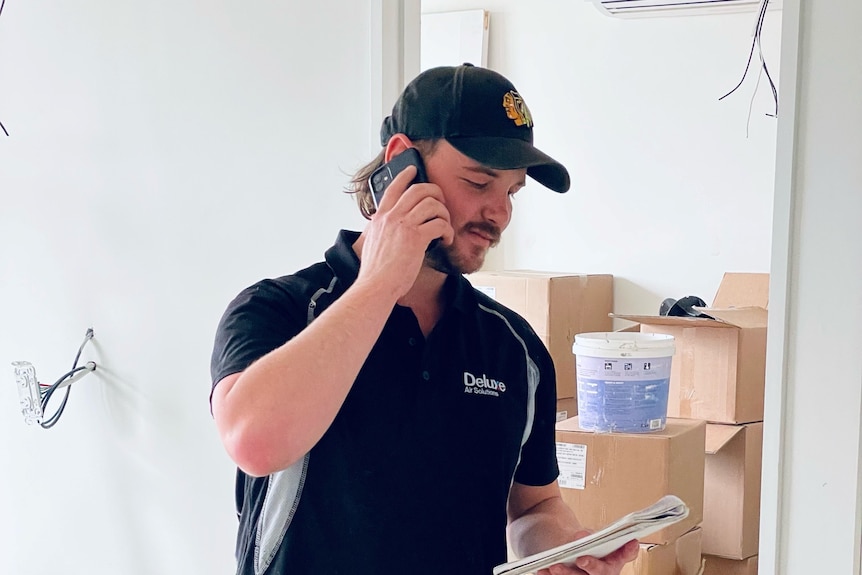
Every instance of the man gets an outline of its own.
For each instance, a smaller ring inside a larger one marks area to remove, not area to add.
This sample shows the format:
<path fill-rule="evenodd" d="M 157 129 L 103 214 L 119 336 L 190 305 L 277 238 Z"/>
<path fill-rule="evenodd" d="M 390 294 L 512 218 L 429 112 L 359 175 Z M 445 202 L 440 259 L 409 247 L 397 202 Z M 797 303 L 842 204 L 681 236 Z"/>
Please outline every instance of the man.
<path fill-rule="evenodd" d="M 524 186 L 528 175 L 559 193 L 570 187 L 566 168 L 533 146 L 532 118 L 520 95 L 505 77 L 486 69 L 468 65 L 427 70 L 408 85 L 381 129 L 382 154 L 353 179 L 360 208 L 370 220 L 362 233 L 342 231 L 323 262 L 289 276 L 263 281 L 243 291 L 229 306 L 218 328 L 212 362 L 212 411 L 221 439 L 238 468 L 236 497 L 240 520 L 236 554 L 239 574 L 367 574 L 490 575 L 494 566 L 506 561 L 506 527 L 514 550 L 523 556 L 570 541 L 586 533 L 559 496 L 554 438 L 555 374 L 548 352 L 523 318 L 474 290 L 461 274 L 476 271 L 511 219 L 513 195 Z M 372 170 L 411 147 L 420 150 L 429 182 L 410 184 L 418 171 L 411 166 L 394 178 L 376 211 L 366 181 Z M 576 566 L 557 565 L 542 573 L 612 575 L 637 554 L 634 541 L 605 559 L 581 558 Z"/>

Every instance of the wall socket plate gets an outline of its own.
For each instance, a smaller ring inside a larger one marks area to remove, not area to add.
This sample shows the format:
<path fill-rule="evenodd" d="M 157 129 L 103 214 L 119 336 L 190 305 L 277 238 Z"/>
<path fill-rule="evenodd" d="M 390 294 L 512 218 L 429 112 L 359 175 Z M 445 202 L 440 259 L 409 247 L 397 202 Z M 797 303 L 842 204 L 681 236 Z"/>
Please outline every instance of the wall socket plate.
<path fill-rule="evenodd" d="M 36 377 L 35 368 L 31 363 L 24 361 L 17 361 L 12 363 L 15 372 L 16 386 L 18 390 L 19 404 L 26 423 L 31 425 L 41 423 L 43 417 L 43 413 L 41 405 L 41 393 L 39 384 Z"/>

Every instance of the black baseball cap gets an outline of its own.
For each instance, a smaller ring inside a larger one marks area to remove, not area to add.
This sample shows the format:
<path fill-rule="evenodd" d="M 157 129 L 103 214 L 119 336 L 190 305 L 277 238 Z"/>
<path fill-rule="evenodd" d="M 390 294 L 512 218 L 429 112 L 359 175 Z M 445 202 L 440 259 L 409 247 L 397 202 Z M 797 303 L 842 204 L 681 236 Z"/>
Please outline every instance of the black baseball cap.
<path fill-rule="evenodd" d="M 527 168 L 528 175 L 551 190 L 562 193 L 570 188 L 569 174 L 564 166 L 533 146 L 533 120 L 527 105 L 510 81 L 497 72 L 468 64 L 455 67 L 437 67 L 424 71 L 408 84 L 393 107 L 392 114 L 384 120 L 381 129 L 381 145 L 386 146 L 393 134 L 402 133 L 414 140 L 444 138 L 460 152 L 486 166 L 495 169 L 510 169 Z"/>

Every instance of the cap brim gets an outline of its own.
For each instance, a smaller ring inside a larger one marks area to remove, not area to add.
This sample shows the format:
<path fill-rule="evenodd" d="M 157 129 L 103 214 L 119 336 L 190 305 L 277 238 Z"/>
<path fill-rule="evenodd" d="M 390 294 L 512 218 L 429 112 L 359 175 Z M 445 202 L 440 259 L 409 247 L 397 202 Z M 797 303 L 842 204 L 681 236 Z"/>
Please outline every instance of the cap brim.
<path fill-rule="evenodd" d="M 460 152 L 488 167 L 495 169 L 514 169 L 527 168 L 527 174 L 536 181 L 554 191 L 560 193 L 568 191 L 570 184 L 570 178 L 568 172 L 564 166 L 526 141 L 512 138 L 488 137 L 448 137 L 447 141 Z"/>

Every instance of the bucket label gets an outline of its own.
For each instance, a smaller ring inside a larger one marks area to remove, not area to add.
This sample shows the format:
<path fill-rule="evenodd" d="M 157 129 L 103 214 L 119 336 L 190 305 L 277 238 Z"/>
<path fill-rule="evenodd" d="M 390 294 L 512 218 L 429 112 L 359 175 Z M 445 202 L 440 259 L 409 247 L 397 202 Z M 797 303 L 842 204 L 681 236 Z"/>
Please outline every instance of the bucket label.
<path fill-rule="evenodd" d="M 586 430 L 637 433 L 664 429 L 666 423 L 671 357 L 643 358 L 607 358 L 578 355 L 576 365 L 579 411 L 579 426 Z"/>
<path fill-rule="evenodd" d="M 558 478 L 559 487 L 584 490 L 585 486 L 586 464 L 586 445 L 561 442 L 556 442 L 556 452 L 560 474 Z"/>

